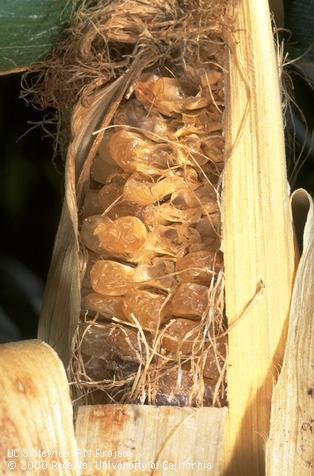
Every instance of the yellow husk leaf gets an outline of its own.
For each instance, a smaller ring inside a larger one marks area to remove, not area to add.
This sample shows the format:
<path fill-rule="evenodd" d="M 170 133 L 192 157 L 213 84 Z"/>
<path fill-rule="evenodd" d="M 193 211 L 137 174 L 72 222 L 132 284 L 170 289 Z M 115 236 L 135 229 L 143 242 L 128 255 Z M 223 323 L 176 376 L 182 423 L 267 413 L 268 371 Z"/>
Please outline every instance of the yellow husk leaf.
<path fill-rule="evenodd" d="M 229 353 L 227 371 L 229 414 L 226 432 L 226 475 L 254 476 L 264 474 L 264 443 L 268 435 L 273 384 L 283 357 L 294 274 L 294 253 L 292 219 L 289 207 L 289 192 L 287 178 L 281 102 L 278 73 L 268 1 L 262 0 L 257 2 L 236 0 L 230 3 L 234 12 L 236 33 L 230 38 L 229 69 L 226 88 L 227 108 L 225 132 L 227 156 L 224 181 L 223 206 L 223 236 L 225 273 L 226 311 L 229 327 Z"/>

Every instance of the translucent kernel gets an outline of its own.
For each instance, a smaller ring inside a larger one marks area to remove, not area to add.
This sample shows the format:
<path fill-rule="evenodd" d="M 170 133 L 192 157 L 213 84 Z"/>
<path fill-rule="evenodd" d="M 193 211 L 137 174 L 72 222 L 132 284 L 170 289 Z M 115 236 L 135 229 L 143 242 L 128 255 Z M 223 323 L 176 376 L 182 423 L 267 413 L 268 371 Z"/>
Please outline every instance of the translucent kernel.
<path fill-rule="evenodd" d="M 109 144 L 110 154 L 114 161 L 127 173 L 131 173 L 136 171 L 148 174 L 152 174 L 168 170 L 170 166 L 178 165 L 179 158 L 176 148 L 170 144 L 164 143 L 156 143 L 144 136 L 135 132 L 121 128 L 112 135 Z"/>
<path fill-rule="evenodd" d="M 110 222 L 109 219 L 100 215 L 97 215 L 86 218 L 83 222 L 80 237 L 82 242 L 88 249 L 93 251 L 98 254 L 102 254 L 106 251 L 103 245 L 103 238 L 107 233 L 107 227 Z"/>
<path fill-rule="evenodd" d="M 126 216 L 115 219 L 108 227 L 108 231 L 104 243 L 104 247 L 113 254 L 121 254 L 130 255 L 140 249 L 144 244 L 147 237 L 147 229 L 141 220 L 133 216 Z"/>
<path fill-rule="evenodd" d="M 113 255 L 126 257 L 130 256 L 141 248 L 145 242 L 147 235 L 147 230 L 143 222 L 137 218 L 132 216 L 127 216 L 118 218 L 112 222 L 107 217 L 98 216 L 90 217 L 84 220 L 81 233 L 81 237 L 84 244 L 90 249 L 100 254 L 105 251 Z"/>
<path fill-rule="evenodd" d="M 125 294 L 132 288 L 133 284 L 134 268 L 109 260 L 98 260 L 93 264 L 90 274 L 92 288 L 96 293 L 113 296 L 120 296 Z"/>
<path fill-rule="evenodd" d="M 144 207 L 129 201 L 122 199 L 112 206 L 105 215 L 106 216 L 114 220 L 120 217 L 129 216 L 133 216 L 138 218 L 146 223 L 145 218 L 146 217 Z"/>
<path fill-rule="evenodd" d="M 221 253 L 209 250 L 204 250 L 202 251 L 197 251 L 189 253 L 182 257 L 177 259 L 176 270 L 179 272 L 177 276 L 178 281 L 182 282 L 203 284 L 204 285 L 209 285 L 214 273 L 219 271 L 222 266 L 222 257 Z"/>
<path fill-rule="evenodd" d="M 111 296 L 105 296 L 100 294 L 94 293 L 89 293 L 83 300 L 83 304 L 86 309 L 102 314 L 109 317 L 115 317 L 123 320 L 124 316 L 122 309 L 123 300 L 121 297 Z"/>
<path fill-rule="evenodd" d="M 91 167 L 91 175 L 94 180 L 98 182 L 103 184 L 107 183 L 108 177 L 113 174 L 121 171 L 116 163 L 112 159 L 110 155 L 109 148 L 109 142 L 112 132 L 110 132 L 105 134 L 104 138 L 100 145 L 94 158 Z"/>
<path fill-rule="evenodd" d="M 199 325 L 192 320 L 179 318 L 173 320 L 167 327 L 162 339 L 161 346 L 165 349 L 170 353 L 175 355 L 179 352 L 185 355 L 191 355 L 193 348 L 193 346 L 197 340 L 199 329 Z"/>
<path fill-rule="evenodd" d="M 148 237 L 146 245 L 145 244 L 146 249 L 154 251 L 155 253 L 168 255 L 174 257 L 183 256 L 190 245 L 200 241 L 200 236 L 197 230 L 192 227 L 185 224 L 179 224 L 172 224 L 167 226 L 161 225 L 153 226 L 152 230 Z"/>
<path fill-rule="evenodd" d="M 109 143 L 110 154 L 112 158 L 124 171 L 129 173 L 135 171 L 137 168 L 137 163 L 146 162 L 146 163 L 150 161 L 151 148 L 149 145 L 149 140 L 142 137 L 138 134 L 128 131 L 124 129 L 120 129 L 111 136 Z"/>
<path fill-rule="evenodd" d="M 175 291 L 171 300 L 170 304 L 170 309 L 173 315 L 183 317 L 187 317 L 191 319 L 199 320 L 206 310 L 208 303 L 208 287 L 197 284 L 191 283 L 181 283 Z"/>
<path fill-rule="evenodd" d="M 197 223 L 200 218 L 202 211 L 200 207 L 191 208 L 183 210 L 175 207 L 171 202 L 168 202 L 163 204 L 146 206 L 143 214 L 145 223 L 150 225 L 159 224 L 165 224 L 168 222 Z"/>
<path fill-rule="evenodd" d="M 130 322 L 134 322 L 133 316 L 137 319 L 142 327 L 151 331 L 155 332 L 165 318 L 165 313 L 163 307 L 166 297 L 161 295 L 144 290 L 138 289 L 127 293 L 123 302 L 123 311 L 126 317 Z"/>
<path fill-rule="evenodd" d="M 158 181 L 150 180 L 143 175 L 137 174 L 132 174 L 126 182 L 123 191 L 123 195 L 126 200 L 143 205 L 148 205 L 156 201 L 162 200 L 166 196 L 171 194 L 178 188 L 178 183 L 182 183 L 182 178 L 174 176 L 165 178 Z"/>
<path fill-rule="evenodd" d="M 161 136 L 166 136 L 171 135 L 171 130 L 169 126 L 169 122 L 159 114 L 151 111 L 148 112 L 143 106 L 137 99 L 131 99 L 125 104 L 119 107 L 119 108 L 115 115 L 114 120 L 115 124 L 120 125 L 127 125 L 133 127 L 139 128 L 145 131 L 150 131 Z"/>
<path fill-rule="evenodd" d="M 176 113 L 180 113 L 187 109 L 198 109 L 207 106 L 211 100 L 210 96 L 205 93 L 205 88 L 201 88 L 198 90 L 192 83 L 175 78 L 163 77 L 148 73 L 144 73 L 135 86 L 135 90 L 138 100 L 142 102 L 142 104 L 152 106 L 162 113 L 170 116 Z"/>

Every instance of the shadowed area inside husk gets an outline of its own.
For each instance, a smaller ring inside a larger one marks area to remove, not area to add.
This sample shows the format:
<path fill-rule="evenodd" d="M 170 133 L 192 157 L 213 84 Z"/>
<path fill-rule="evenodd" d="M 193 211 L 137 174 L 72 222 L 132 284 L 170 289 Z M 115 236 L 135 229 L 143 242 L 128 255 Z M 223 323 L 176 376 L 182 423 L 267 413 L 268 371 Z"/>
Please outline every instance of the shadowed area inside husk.
<path fill-rule="evenodd" d="M 73 339 L 69 372 L 75 398 L 87 397 L 88 402 L 132 402 L 164 405 L 221 405 L 225 403 L 226 326 L 224 316 L 224 286 L 220 237 L 220 197 L 223 166 L 223 87 L 225 52 L 225 1 L 119 1 L 108 2 L 85 2 L 73 19 L 67 38 L 56 48 L 50 60 L 34 67 L 35 75 L 26 76 L 27 88 L 40 106 L 52 105 L 58 110 L 64 145 L 70 143 L 67 161 L 66 200 L 79 249 L 78 255 L 81 279 L 81 315 Z M 88 123 L 81 112 L 90 106 L 95 113 Z M 68 128 L 73 113 L 71 137 Z"/>

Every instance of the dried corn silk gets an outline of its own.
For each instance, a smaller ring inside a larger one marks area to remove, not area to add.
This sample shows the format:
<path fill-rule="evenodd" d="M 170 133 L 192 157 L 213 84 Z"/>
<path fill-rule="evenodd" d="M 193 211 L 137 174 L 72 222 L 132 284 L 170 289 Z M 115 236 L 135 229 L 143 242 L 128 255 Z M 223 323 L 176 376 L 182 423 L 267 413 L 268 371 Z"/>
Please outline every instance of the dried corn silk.
<path fill-rule="evenodd" d="M 114 0 L 110 2 L 96 2 L 96 6 L 85 12 L 89 17 L 79 49 L 91 79 L 87 89 L 94 91 L 103 84 L 110 87 L 122 78 L 131 78 L 123 92 L 115 101 L 108 120 L 94 122 L 90 139 L 99 141 L 84 170 L 83 180 L 78 191 L 79 238 L 82 260 L 82 296 L 80 324 L 75 335 L 70 372 L 80 397 L 87 396 L 89 401 L 98 403 L 119 402 L 164 405 L 220 406 L 225 404 L 226 386 L 225 380 L 226 334 L 224 303 L 223 257 L 220 240 L 221 234 L 220 203 L 224 150 L 223 138 L 225 31 L 227 24 L 225 16 L 225 1 L 218 2 L 197 0 L 191 2 L 163 1 Z M 84 19 L 83 15 L 75 20 L 71 39 L 79 42 L 77 33 Z M 86 50 L 93 56 L 94 63 L 88 63 Z M 103 117 L 109 117 L 109 113 L 104 106 Z"/>

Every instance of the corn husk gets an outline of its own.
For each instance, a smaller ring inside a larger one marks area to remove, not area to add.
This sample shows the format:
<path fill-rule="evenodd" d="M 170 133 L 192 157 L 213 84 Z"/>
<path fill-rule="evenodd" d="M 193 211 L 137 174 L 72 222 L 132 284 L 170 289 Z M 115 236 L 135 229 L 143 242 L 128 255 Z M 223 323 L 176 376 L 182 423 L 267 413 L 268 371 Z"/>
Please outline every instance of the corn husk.
<path fill-rule="evenodd" d="M 268 435 L 272 390 L 283 358 L 295 263 L 292 224 L 289 202 L 278 69 L 272 35 L 268 1 L 254 2 L 232 2 L 237 29 L 231 40 L 226 92 L 227 107 L 225 133 L 226 139 L 226 165 L 224 181 L 223 231 L 225 274 L 226 310 L 229 326 L 229 354 L 227 372 L 229 411 L 226 439 L 227 475 L 262 475 L 264 470 L 264 442 Z"/>
<path fill-rule="evenodd" d="M 227 409 L 205 408 L 200 409 L 125 405 L 104 405 L 80 407 L 77 416 L 75 438 L 72 417 L 72 408 L 69 395 L 69 387 L 62 364 L 51 347 L 42 342 L 34 340 L 0 345 L 0 365 L 2 390 L 0 402 L 1 442 L 0 474 L 32 475 L 53 474 L 77 476 L 82 475 L 108 474 L 109 469 L 104 464 L 111 464 L 110 474 L 121 474 L 119 464 L 127 463 L 132 465 L 141 464 L 140 474 L 151 474 L 151 465 L 155 463 L 161 470 L 155 474 L 172 474 L 175 469 L 170 465 L 175 463 L 183 476 L 196 472 L 190 469 L 191 464 L 200 464 L 198 474 L 208 474 L 209 468 L 214 475 L 220 474 L 223 463 L 223 439 L 224 425 Z M 134 466 L 129 470 L 123 470 L 123 474 L 134 474 Z"/>
<path fill-rule="evenodd" d="M 297 273 L 294 287 L 291 307 L 288 338 L 283 365 L 278 381 L 273 391 L 270 432 L 266 448 L 266 476 L 275 476 L 282 473 L 283 467 L 285 474 L 300 476 L 309 476 L 313 474 L 314 460 L 314 440 L 313 436 L 314 412 L 314 323 L 313 316 L 314 278 L 314 208 L 313 199 L 303 190 L 298 190 L 292 196 L 292 207 L 297 210 L 298 220 L 306 218 L 303 239 L 303 249 Z"/>
<path fill-rule="evenodd" d="M 95 467 L 98 475 L 110 474 L 115 475 L 123 474 L 128 475 L 140 474 L 147 475 L 153 474 L 166 476 L 176 474 L 184 476 L 195 474 L 202 476 L 210 473 L 217 476 L 222 474 L 223 462 L 223 439 L 224 423 L 227 409 L 209 408 L 200 408 L 196 409 L 186 408 L 142 406 L 117 404 L 115 405 L 97 405 L 80 407 L 76 423 L 76 435 L 79 448 L 90 448 L 89 452 L 81 453 L 82 476 L 91 476 L 95 474 Z"/>
<path fill-rule="evenodd" d="M 0 409 L 1 435 L 1 443 L 0 474 L 4 475 L 9 474 L 21 475 L 60 474 L 78 475 L 77 454 L 72 418 L 72 408 L 67 380 L 63 366 L 56 354 L 47 344 L 34 340 L 7 344 L 1 344 L 0 349 L 1 401 Z"/>
<path fill-rule="evenodd" d="M 223 232 L 226 281 L 226 308 L 229 325 L 229 356 L 228 377 L 229 415 L 226 432 L 226 474 L 256 475 L 264 473 L 264 441 L 268 435 L 273 380 L 277 375 L 283 356 L 295 261 L 291 217 L 288 200 L 289 194 L 286 174 L 282 118 L 277 63 L 272 37 L 269 7 L 267 0 L 243 2 L 233 0 L 230 9 L 235 22 L 229 35 L 226 109 L 225 113 L 226 165 L 224 180 Z M 66 169 L 66 195 L 46 290 L 39 331 L 39 336 L 55 347 L 67 366 L 71 355 L 73 336 L 80 314 L 80 286 L 85 263 L 80 259 L 77 216 L 89 178 L 89 168 L 96 149 L 102 138 L 102 132 L 93 137 L 92 132 L 108 126 L 123 94 L 152 59 L 143 55 L 136 58 L 133 68 L 110 85 L 90 94 L 85 90 L 84 100 L 76 108 L 72 120 L 72 140 L 68 150 Z"/>

